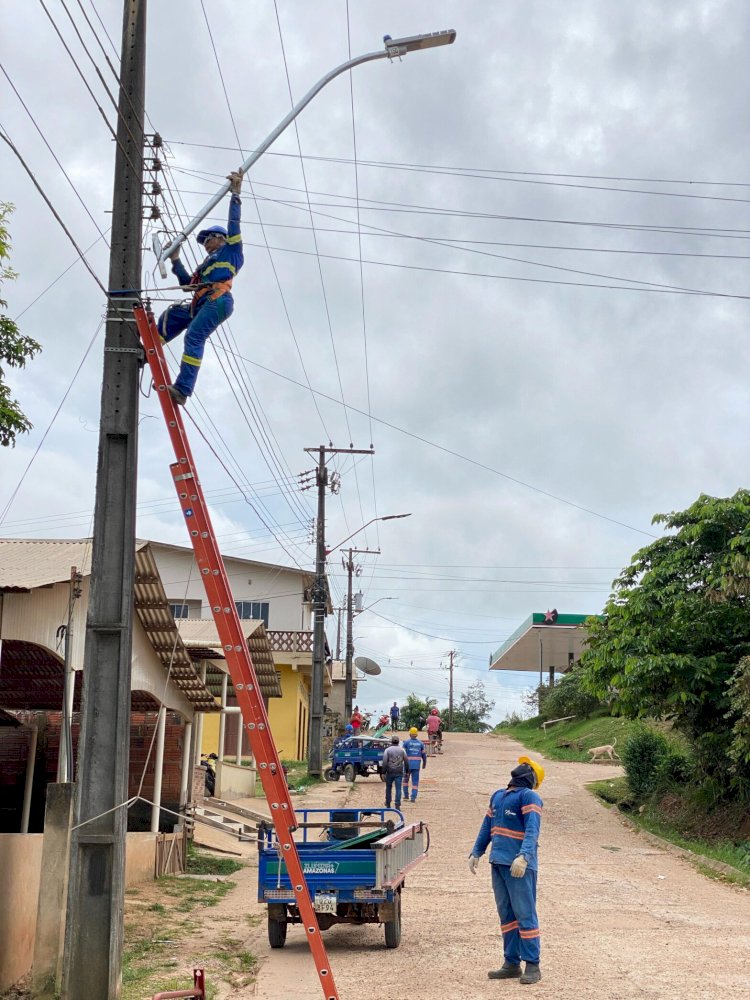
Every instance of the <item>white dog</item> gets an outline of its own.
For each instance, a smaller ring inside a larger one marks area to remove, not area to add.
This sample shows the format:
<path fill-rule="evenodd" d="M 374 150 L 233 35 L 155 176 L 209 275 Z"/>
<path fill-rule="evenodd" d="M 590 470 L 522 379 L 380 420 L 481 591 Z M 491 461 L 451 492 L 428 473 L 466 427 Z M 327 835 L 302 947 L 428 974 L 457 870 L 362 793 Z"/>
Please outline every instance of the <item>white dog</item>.
<path fill-rule="evenodd" d="M 617 739 L 615 738 L 612 744 L 595 747 L 591 748 L 587 751 L 590 756 L 590 761 L 593 762 L 596 760 L 601 759 L 606 755 L 611 760 L 616 759 L 621 760 L 615 749 Z"/>

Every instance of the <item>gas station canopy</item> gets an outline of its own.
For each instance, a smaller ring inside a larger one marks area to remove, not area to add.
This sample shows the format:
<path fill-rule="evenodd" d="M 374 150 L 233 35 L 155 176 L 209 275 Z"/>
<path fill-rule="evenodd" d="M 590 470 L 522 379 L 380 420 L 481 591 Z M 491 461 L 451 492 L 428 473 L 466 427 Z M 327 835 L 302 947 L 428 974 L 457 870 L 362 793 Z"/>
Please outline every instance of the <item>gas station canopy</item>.
<path fill-rule="evenodd" d="M 602 618 L 598 616 L 575 614 L 558 614 L 557 609 L 543 613 L 533 613 L 503 644 L 492 656 L 490 662 L 490 670 L 532 671 L 565 673 L 579 659 L 586 644 L 588 633 L 585 623 L 591 618 Z"/>

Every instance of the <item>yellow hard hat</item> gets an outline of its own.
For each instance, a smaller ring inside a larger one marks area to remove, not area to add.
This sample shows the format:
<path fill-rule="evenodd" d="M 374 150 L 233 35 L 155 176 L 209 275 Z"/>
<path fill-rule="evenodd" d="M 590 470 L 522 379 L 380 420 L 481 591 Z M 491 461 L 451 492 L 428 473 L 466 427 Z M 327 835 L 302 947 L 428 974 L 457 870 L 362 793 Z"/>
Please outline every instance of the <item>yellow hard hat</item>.
<path fill-rule="evenodd" d="M 530 766 L 536 775 L 536 788 L 540 787 L 545 777 L 545 770 L 539 763 L 526 756 L 518 757 L 518 764 L 526 764 Z"/>
<path fill-rule="evenodd" d="M 409 731 L 409 735 L 411 736 L 415 736 L 419 733 L 416 727 L 412 726 Z"/>

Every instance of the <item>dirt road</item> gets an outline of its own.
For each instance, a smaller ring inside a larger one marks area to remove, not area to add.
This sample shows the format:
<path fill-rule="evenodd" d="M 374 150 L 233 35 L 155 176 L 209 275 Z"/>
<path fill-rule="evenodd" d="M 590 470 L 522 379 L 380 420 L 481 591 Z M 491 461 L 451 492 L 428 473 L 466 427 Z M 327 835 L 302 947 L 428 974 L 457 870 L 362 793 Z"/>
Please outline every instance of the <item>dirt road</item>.
<path fill-rule="evenodd" d="M 479 1000 L 520 993 L 563 1000 L 624 1000 L 637 997 L 689 1000 L 750 997 L 750 893 L 703 877 L 688 864 L 648 844 L 583 789 L 585 782 L 619 774 L 619 768 L 545 761 L 547 777 L 541 790 L 545 805 L 540 851 L 539 911 L 542 934 L 542 982 L 535 986 L 487 981 L 486 971 L 501 964 L 500 932 L 485 858 L 475 878 L 468 872 L 466 860 L 493 790 L 504 785 L 521 748 L 510 740 L 454 734 L 446 737 L 446 755 L 429 761 L 417 805 L 408 812 L 429 822 L 432 838 L 430 857 L 409 879 L 403 897 L 403 937 L 399 949 L 385 950 L 381 926 L 336 926 L 324 934 L 341 1000 L 423 1000 Z M 319 1000 L 322 993 L 300 928 L 290 928 L 286 948 L 272 951 L 261 938 L 262 967 L 256 987 L 258 1000 Z M 374 779 L 356 782 L 352 804 L 379 805 L 384 787 Z M 341 784 L 316 790 L 314 805 L 342 804 Z"/>

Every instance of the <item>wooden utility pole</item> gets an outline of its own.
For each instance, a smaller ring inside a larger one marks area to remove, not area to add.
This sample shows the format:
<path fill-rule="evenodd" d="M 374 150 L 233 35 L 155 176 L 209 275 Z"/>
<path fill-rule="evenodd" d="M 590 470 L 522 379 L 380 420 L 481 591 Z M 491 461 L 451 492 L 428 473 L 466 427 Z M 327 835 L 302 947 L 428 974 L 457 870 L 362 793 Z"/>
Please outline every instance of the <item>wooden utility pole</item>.
<path fill-rule="evenodd" d="M 90 595 L 84 655 L 82 729 L 80 738 L 75 811 L 71 847 L 63 996 L 68 1000 L 115 1000 L 120 996 L 124 923 L 123 919 L 130 725 L 133 592 L 134 583 L 139 363 L 143 355 L 131 310 L 140 285 L 143 176 L 143 123 L 145 94 L 146 0 L 124 0 L 110 263 Z"/>

